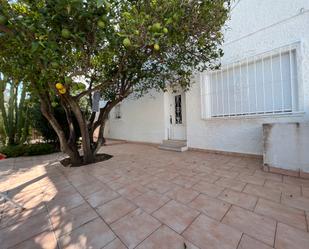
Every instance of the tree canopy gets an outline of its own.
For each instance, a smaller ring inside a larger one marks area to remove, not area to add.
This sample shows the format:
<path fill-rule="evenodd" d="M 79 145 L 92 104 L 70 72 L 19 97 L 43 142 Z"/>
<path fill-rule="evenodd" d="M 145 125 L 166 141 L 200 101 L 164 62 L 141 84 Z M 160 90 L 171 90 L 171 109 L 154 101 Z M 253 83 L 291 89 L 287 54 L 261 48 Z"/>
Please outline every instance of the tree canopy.
<path fill-rule="evenodd" d="M 223 41 L 222 29 L 229 14 L 230 0 L 68 0 L 18 0 L 14 1 L 0 0 L 0 71 L 13 78 L 28 83 L 32 93 L 40 97 L 42 111 L 60 137 L 62 131 L 53 118 L 52 103 L 59 98 L 67 113 L 68 124 L 71 114 L 75 116 L 80 126 L 83 142 L 83 149 L 95 152 L 102 142 L 104 123 L 110 110 L 118 103 L 132 93 L 142 96 L 150 89 L 160 89 L 164 90 L 173 85 L 189 88 L 190 78 L 195 70 L 205 70 L 218 66 L 218 60 L 223 54 L 220 46 Z M 85 97 L 91 107 L 92 101 L 92 94 L 97 90 L 106 101 L 106 106 L 100 109 L 99 118 L 95 119 L 94 111 L 87 118 L 79 103 Z M 63 149 L 72 156 L 70 149 L 76 141 L 70 135 L 70 139 L 60 139 Z M 93 130 L 101 126 L 99 141 L 94 142 L 92 138 Z"/>

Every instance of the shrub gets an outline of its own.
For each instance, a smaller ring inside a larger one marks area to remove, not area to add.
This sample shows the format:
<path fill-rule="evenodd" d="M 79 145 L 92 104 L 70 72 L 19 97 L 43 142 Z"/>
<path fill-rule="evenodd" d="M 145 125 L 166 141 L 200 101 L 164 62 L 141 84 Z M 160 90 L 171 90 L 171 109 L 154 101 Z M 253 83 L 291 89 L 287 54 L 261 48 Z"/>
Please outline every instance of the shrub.
<path fill-rule="evenodd" d="M 29 156 L 40 155 L 50 154 L 59 151 L 56 145 L 52 144 L 42 143 L 38 144 L 28 144 L 4 146 L 5 147 L 0 148 L 0 153 L 4 154 L 5 155 L 9 158 L 10 157 Z"/>

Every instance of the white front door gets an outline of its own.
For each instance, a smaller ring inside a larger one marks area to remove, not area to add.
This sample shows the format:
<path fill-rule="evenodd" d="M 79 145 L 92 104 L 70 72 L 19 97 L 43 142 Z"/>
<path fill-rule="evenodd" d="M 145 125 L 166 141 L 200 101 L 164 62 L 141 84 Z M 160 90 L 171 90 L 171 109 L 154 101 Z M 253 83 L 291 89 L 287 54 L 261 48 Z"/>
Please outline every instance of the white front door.
<path fill-rule="evenodd" d="M 169 121 L 170 125 L 169 134 L 169 139 L 176 140 L 186 140 L 186 116 L 185 109 L 186 111 L 185 104 L 185 94 L 183 93 L 174 93 L 170 95 L 169 101 L 170 105 L 170 112 Z"/>

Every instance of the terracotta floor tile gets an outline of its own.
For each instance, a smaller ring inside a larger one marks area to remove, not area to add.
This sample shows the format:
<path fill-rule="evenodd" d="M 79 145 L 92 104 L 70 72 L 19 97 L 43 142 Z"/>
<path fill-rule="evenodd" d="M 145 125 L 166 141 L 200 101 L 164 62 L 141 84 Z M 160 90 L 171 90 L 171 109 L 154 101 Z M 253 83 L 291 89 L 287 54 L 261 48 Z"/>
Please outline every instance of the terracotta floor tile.
<path fill-rule="evenodd" d="M 288 184 L 292 184 L 300 186 L 309 187 L 309 181 L 308 179 L 304 179 L 296 177 L 288 176 L 284 176 L 283 178 L 283 182 Z"/>
<path fill-rule="evenodd" d="M 238 177 L 237 176 L 240 174 L 237 172 L 235 172 L 227 170 L 217 170 L 212 173 L 221 177 L 232 178 Z"/>
<path fill-rule="evenodd" d="M 207 217 L 204 215 L 200 215 L 189 227 L 183 234 L 184 238 L 185 238 L 201 249 L 233 249 L 237 248 L 238 243 L 241 238 L 241 232 L 226 225 L 218 222 L 212 219 Z"/>
<path fill-rule="evenodd" d="M 45 231 L 51 231 L 51 227 L 49 222 L 48 220 L 48 216 L 46 213 L 42 213 L 35 216 L 33 216 L 28 219 L 10 226 L 0 231 L 0 243 L 1 247 L 5 249 L 7 248 L 15 245 L 36 235 Z"/>
<path fill-rule="evenodd" d="M 172 199 L 173 199 L 180 202 L 184 204 L 186 204 L 190 202 L 200 194 L 196 191 L 192 189 L 182 188 L 174 190 L 171 190 L 173 191 L 167 193 L 166 195 Z"/>
<path fill-rule="evenodd" d="M 113 230 L 120 238 L 123 243 L 130 249 L 135 247 L 141 242 L 145 239 L 158 228 L 161 226 L 161 223 L 140 209 L 137 209 L 131 213 L 112 224 L 111 226 Z"/>
<path fill-rule="evenodd" d="M 295 227 L 303 230 L 307 231 L 307 226 L 304 212 L 296 209 L 285 206 L 281 204 L 266 200 L 260 198 L 255 209 L 255 212 L 269 217 L 281 222 Z"/>
<path fill-rule="evenodd" d="M 242 191 L 244 188 L 246 184 L 247 183 L 241 182 L 241 181 L 229 178 L 227 178 L 223 177 L 214 183 L 217 185 L 228 188 L 238 191 Z"/>
<path fill-rule="evenodd" d="M 298 196 L 292 195 L 282 194 L 281 202 L 286 205 L 292 207 L 300 209 L 305 211 L 309 211 L 309 198 L 304 197 L 302 196 Z"/>
<path fill-rule="evenodd" d="M 287 194 L 299 195 L 301 194 L 301 190 L 300 186 L 292 185 L 275 181 L 267 180 L 266 181 L 264 186 L 268 188 L 277 190 Z"/>
<path fill-rule="evenodd" d="M 239 180 L 246 183 L 249 183 L 257 185 L 262 185 L 260 186 L 264 185 L 264 184 L 266 180 L 267 179 L 261 176 L 253 175 L 255 176 L 249 175 L 240 175 L 234 179 Z"/>
<path fill-rule="evenodd" d="M 304 187 L 303 185 L 302 190 L 302 195 L 307 198 L 309 198 L 309 187 Z"/>
<path fill-rule="evenodd" d="M 308 248 L 309 242 L 309 233 L 301 231 L 297 229 L 281 223 L 278 223 L 276 236 L 275 247 L 277 249 L 303 249 Z"/>
<path fill-rule="evenodd" d="M 109 224 L 114 222 L 115 221 L 131 212 L 137 208 L 133 203 L 121 197 L 116 199 L 115 199 L 97 208 L 98 213 L 99 213 L 104 220 L 106 222 Z"/>
<path fill-rule="evenodd" d="M 224 189 L 225 188 L 214 184 L 203 181 L 200 181 L 192 187 L 194 189 L 200 192 L 201 193 L 206 194 L 213 197 L 217 197 Z"/>
<path fill-rule="evenodd" d="M 202 212 L 206 215 L 217 220 L 221 220 L 222 218 L 230 207 L 231 205 L 228 203 L 218 199 L 210 197 L 206 195 L 200 194 L 199 196 L 190 203 L 189 202 L 189 206 Z"/>
<path fill-rule="evenodd" d="M 163 206 L 164 204 L 170 200 L 167 196 L 151 191 L 149 191 L 133 200 L 134 203 L 145 211 L 150 214 L 151 213 Z"/>
<path fill-rule="evenodd" d="M 115 239 L 115 235 L 101 219 L 102 218 L 98 218 L 72 231 L 72 233 L 63 236 L 59 238 L 59 242 L 60 248 L 64 249 L 89 248 L 98 249 L 103 247 Z"/>
<path fill-rule="evenodd" d="M 250 237 L 245 234 L 244 234 L 237 249 L 271 249 L 274 247 L 271 247 L 261 242 Z"/>
<path fill-rule="evenodd" d="M 56 237 L 59 237 L 68 233 L 70 233 L 75 229 L 88 222 L 98 217 L 98 216 L 94 210 L 86 203 L 83 204 L 75 208 L 68 210 L 61 208 L 59 210 L 55 210 L 51 212 L 50 213 L 50 220 L 52 224 Z"/>
<path fill-rule="evenodd" d="M 153 191 L 157 192 L 161 194 L 163 194 L 169 191 L 177 186 L 177 185 L 171 183 L 166 181 L 156 180 L 147 185 L 147 188 Z"/>
<path fill-rule="evenodd" d="M 283 176 L 279 174 L 273 173 L 265 172 L 260 169 L 259 169 L 252 175 L 255 176 L 261 176 L 265 178 L 266 179 L 272 180 L 275 181 L 282 182 L 283 180 Z"/>
<path fill-rule="evenodd" d="M 92 207 L 97 207 L 104 204 L 109 201 L 118 197 L 119 197 L 119 194 L 113 190 L 109 188 L 105 187 L 105 188 L 101 190 L 90 195 L 86 198 L 89 203 Z"/>
<path fill-rule="evenodd" d="M 273 201 L 278 202 L 280 201 L 281 191 L 276 190 L 257 185 L 249 184 L 247 184 L 243 191 L 244 192 L 253 195 L 257 196 Z"/>
<path fill-rule="evenodd" d="M 199 212 L 184 205 L 172 200 L 155 212 L 154 211 L 153 216 L 160 220 L 162 222 L 170 227 L 174 230 L 179 233 L 182 233 L 192 222 L 199 214 Z"/>
<path fill-rule="evenodd" d="M 118 193 L 126 198 L 131 200 L 141 195 L 146 192 L 147 192 L 147 189 L 141 185 L 137 184 L 133 184 L 125 186 L 117 191 Z"/>
<path fill-rule="evenodd" d="M 46 206 L 47 205 L 49 210 L 52 211 L 57 210 L 63 208 L 67 210 L 71 209 L 85 203 L 84 199 L 82 197 L 79 193 L 75 193 L 77 194 L 74 194 L 66 196 L 62 196 L 59 198 L 57 197 L 52 200 L 48 202 L 46 202 Z"/>
<path fill-rule="evenodd" d="M 248 209 L 253 210 L 255 206 L 258 199 L 257 197 L 245 193 L 234 191 L 235 190 L 226 189 L 220 194 L 218 198 L 229 203 L 234 204 L 241 207 Z"/>
<path fill-rule="evenodd" d="M 197 175 L 196 177 L 195 175 L 195 178 L 199 178 L 202 182 L 203 181 L 210 183 L 213 183 L 219 179 L 220 177 L 221 176 L 210 174 L 202 174 L 201 176 Z"/>
<path fill-rule="evenodd" d="M 191 187 L 199 181 L 198 179 L 192 177 L 184 176 L 179 176 L 175 178 L 171 181 L 174 183 L 186 188 L 190 188 Z"/>
<path fill-rule="evenodd" d="M 80 185 L 76 187 L 80 194 L 84 196 L 88 196 L 104 188 L 104 184 L 99 181 L 93 181 L 93 182 L 81 185 Z"/>
<path fill-rule="evenodd" d="M 228 212 L 225 216 L 222 221 L 223 223 L 233 227 L 245 233 L 258 240 L 262 241 L 268 245 L 273 246 L 276 226 L 276 222 L 275 221 L 264 216 L 259 215 L 252 212 L 239 207 L 233 206 Z"/>
<path fill-rule="evenodd" d="M 50 232 L 46 231 L 31 238 L 17 245 L 10 248 L 11 249 L 56 249 L 57 247 L 57 241 L 55 236 L 53 232 Z"/>
<path fill-rule="evenodd" d="M 181 249 L 185 248 L 185 244 L 187 249 L 199 249 L 193 245 L 189 242 L 184 239 L 184 238 L 168 227 L 166 226 L 162 226 L 157 230 L 145 240 L 136 248 L 139 249 Z"/>
<path fill-rule="evenodd" d="M 117 238 L 103 248 L 101 249 L 127 249 L 127 247 Z"/>

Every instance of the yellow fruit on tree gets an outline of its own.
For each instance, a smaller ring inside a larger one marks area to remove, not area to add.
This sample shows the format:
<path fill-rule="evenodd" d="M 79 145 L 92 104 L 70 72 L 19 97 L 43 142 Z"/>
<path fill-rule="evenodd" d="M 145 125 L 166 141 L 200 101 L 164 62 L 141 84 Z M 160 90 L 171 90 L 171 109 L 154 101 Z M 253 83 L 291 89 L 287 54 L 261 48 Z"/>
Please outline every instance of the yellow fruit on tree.
<path fill-rule="evenodd" d="M 158 51 L 160 50 L 160 48 L 159 44 L 155 44 L 154 47 L 155 50 Z"/>
<path fill-rule="evenodd" d="M 66 89 L 64 88 L 63 88 L 59 90 L 60 95 L 61 94 L 65 94 L 66 93 Z"/>
<path fill-rule="evenodd" d="M 62 83 L 58 83 L 55 85 L 58 90 L 60 90 L 64 88 L 63 84 Z"/>

